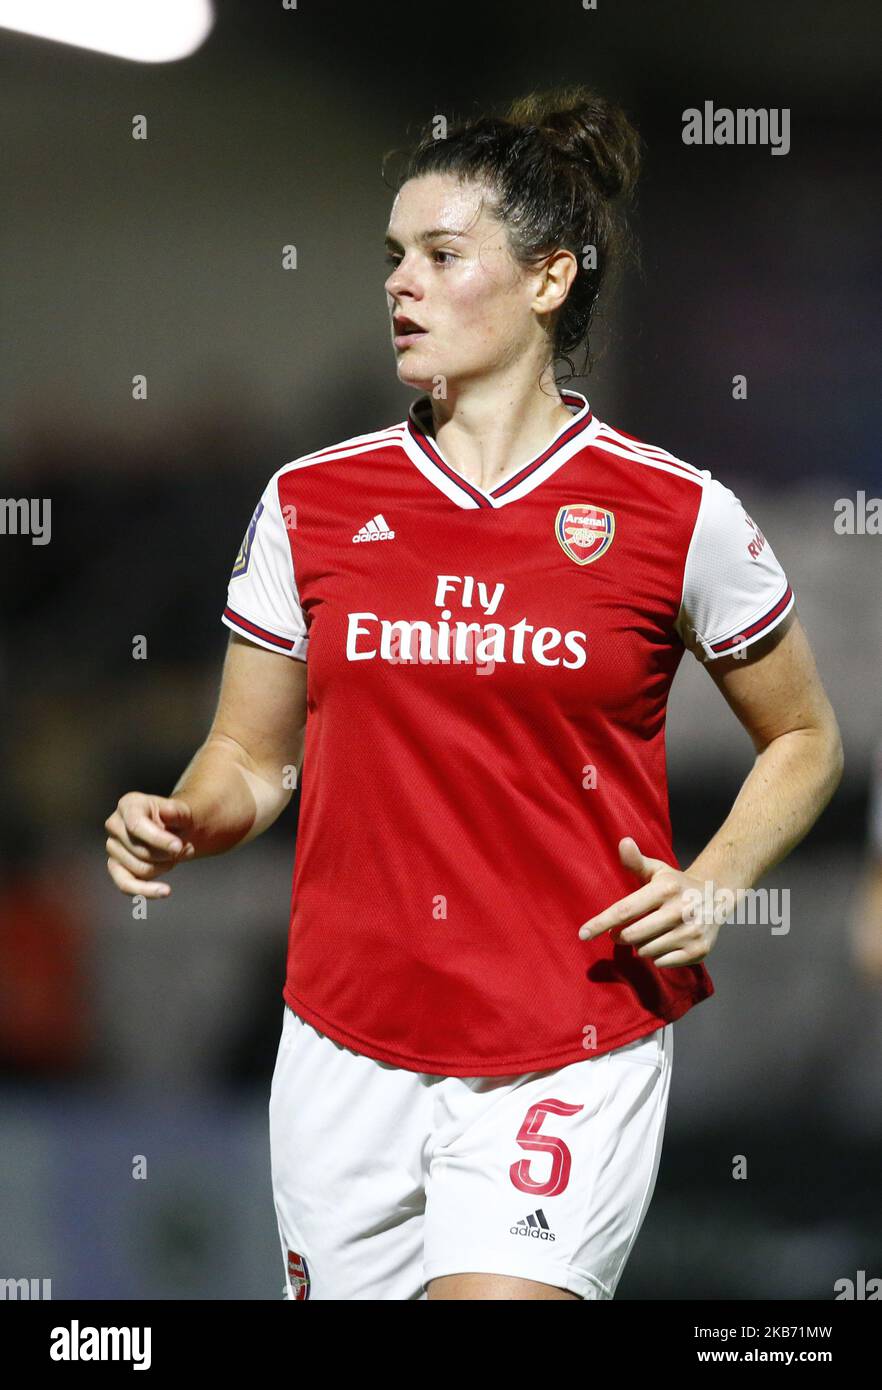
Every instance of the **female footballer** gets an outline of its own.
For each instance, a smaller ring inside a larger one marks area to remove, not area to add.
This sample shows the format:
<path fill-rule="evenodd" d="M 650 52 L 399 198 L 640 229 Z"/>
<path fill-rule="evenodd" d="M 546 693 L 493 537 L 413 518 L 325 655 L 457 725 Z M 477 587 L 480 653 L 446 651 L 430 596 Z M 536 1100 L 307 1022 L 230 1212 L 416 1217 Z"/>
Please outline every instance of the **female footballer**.
<path fill-rule="evenodd" d="M 404 421 L 321 448 L 279 468 L 261 495 L 232 571 L 223 621 L 232 629 L 214 724 L 170 797 L 128 792 L 106 823 L 109 876 L 125 894 L 164 897 L 171 867 L 247 843 L 279 817 L 303 769 L 282 1027 L 269 1107 L 273 1189 L 289 1299 L 612 1299 L 655 1189 L 671 1074 L 673 1022 L 714 991 L 704 965 L 728 905 L 784 857 L 812 827 L 842 776 L 840 735 L 794 607 L 794 594 L 765 536 L 730 490 L 707 471 L 601 421 L 580 392 L 557 385 L 553 364 L 585 342 L 602 281 L 627 235 L 621 211 L 638 176 L 639 138 L 620 108 L 578 86 L 521 98 L 503 116 L 473 119 L 411 150 L 390 211 L 386 293 L 399 381 L 419 391 Z M 725 822 L 686 870 L 672 852 L 665 765 L 665 703 L 685 649 L 702 662 L 755 745 L 756 759 Z"/>

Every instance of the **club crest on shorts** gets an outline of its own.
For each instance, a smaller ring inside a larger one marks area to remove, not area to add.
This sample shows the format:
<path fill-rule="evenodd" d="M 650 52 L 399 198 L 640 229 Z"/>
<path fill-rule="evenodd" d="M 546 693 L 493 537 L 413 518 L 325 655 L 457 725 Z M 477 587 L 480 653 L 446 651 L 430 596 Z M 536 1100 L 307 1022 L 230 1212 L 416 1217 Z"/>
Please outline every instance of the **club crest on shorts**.
<path fill-rule="evenodd" d="M 292 1300 L 297 1301 L 305 1301 L 309 1299 L 310 1283 L 310 1277 L 305 1259 L 301 1254 L 287 1250 L 287 1270 L 292 1292 Z"/>
<path fill-rule="evenodd" d="M 247 529 L 234 564 L 231 577 L 235 578 L 240 577 L 246 573 L 248 567 L 252 545 L 258 522 L 264 508 L 262 500 L 257 506 Z"/>
<path fill-rule="evenodd" d="M 584 565 L 595 561 L 609 549 L 615 533 L 615 516 L 608 509 L 587 503 L 565 505 L 559 509 L 555 524 L 555 533 L 564 552 L 577 564 Z"/>

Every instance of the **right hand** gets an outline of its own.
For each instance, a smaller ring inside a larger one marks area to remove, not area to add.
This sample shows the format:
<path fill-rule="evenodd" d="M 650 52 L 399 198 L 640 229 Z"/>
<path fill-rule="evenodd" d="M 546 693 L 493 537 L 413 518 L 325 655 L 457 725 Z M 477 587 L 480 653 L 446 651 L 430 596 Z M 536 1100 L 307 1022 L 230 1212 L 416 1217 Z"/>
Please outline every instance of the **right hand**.
<path fill-rule="evenodd" d="M 141 895 L 150 898 L 166 897 L 172 891 L 167 883 L 154 881 L 158 875 L 169 872 L 176 864 L 194 857 L 195 847 L 186 837 L 192 828 L 192 812 L 187 802 L 177 797 L 169 798 L 131 791 L 121 798 L 116 809 L 104 824 L 109 836 L 106 842 L 108 874 L 121 892 L 134 896 Z"/>

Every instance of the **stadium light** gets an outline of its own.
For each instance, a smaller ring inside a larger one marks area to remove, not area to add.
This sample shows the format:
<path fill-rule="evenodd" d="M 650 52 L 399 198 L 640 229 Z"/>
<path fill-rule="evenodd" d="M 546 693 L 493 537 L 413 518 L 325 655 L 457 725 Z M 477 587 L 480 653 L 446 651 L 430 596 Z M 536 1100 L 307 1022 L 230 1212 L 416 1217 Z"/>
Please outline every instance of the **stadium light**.
<path fill-rule="evenodd" d="M 211 0 L 0 0 L 0 27 L 22 33 L 143 63 L 171 62 L 189 56 L 202 44 L 213 26 L 214 14 Z"/>

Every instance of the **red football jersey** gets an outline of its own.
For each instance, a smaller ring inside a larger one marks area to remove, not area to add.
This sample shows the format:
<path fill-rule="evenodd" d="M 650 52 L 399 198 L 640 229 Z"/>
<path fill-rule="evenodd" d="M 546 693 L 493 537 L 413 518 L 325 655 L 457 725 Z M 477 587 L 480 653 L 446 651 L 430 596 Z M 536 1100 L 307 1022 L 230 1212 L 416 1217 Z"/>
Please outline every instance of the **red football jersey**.
<path fill-rule="evenodd" d="M 664 757 L 667 692 L 686 646 L 704 661 L 748 646 L 785 618 L 795 598 L 769 544 L 732 492 L 705 471 L 601 423 L 579 392 L 560 393 L 572 416 L 537 457 L 519 464 L 488 493 L 466 480 L 445 459 L 433 438 L 430 397 L 415 399 L 404 421 L 303 456 L 278 470 L 262 495 L 232 572 L 224 622 L 256 643 L 307 662 L 308 704 L 299 831 L 296 845 L 285 1001 L 316 1029 L 355 1051 L 421 1073 L 462 1076 L 506 1075 L 555 1068 L 614 1048 L 671 1022 L 714 991 L 705 967 L 660 968 L 608 934 L 581 942 L 579 925 L 640 885 L 618 860 L 618 841 L 632 835 L 644 853 L 674 865 Z"/>

